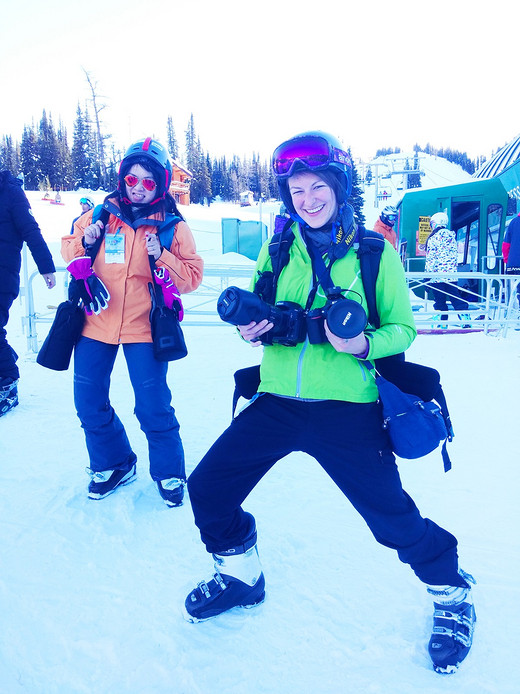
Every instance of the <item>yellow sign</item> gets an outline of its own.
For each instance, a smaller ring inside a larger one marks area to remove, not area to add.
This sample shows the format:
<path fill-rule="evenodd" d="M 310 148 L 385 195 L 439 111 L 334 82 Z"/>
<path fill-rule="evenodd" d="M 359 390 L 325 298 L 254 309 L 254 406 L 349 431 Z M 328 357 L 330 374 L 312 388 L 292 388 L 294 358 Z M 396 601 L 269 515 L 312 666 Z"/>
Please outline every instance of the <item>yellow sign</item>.
<path fill-rule="evenodd" d="M 416 238 L 416 256 L 425 256 L 426 254 L 425 248 L 426 242 L 431 232 L 430 221 L 430 216 L 419 216 L 419 227 L 417 231 Z"/>

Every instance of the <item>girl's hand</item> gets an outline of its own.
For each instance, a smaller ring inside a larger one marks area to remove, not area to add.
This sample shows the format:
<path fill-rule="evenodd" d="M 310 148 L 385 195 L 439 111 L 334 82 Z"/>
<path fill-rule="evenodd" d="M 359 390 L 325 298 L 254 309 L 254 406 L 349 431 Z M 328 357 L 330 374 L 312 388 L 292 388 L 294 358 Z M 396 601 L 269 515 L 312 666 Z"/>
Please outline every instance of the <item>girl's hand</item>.
<path fill-rule="evenodd" d="M 98 220 L 96 223 L 92 224 L 85 228 L 84 233 L 85 244 L 89 246 L 93 245 L 99 237 L 104 227 L 103 221 Z"/>
<path fill-rule="evenodd" d="M 157 235 L 149 232 L 145 232 L 145 240 L 146 250 L 147 254 L 153 256 L 156 261 L 159 258 L 162 252 L 161 244 Z"/>

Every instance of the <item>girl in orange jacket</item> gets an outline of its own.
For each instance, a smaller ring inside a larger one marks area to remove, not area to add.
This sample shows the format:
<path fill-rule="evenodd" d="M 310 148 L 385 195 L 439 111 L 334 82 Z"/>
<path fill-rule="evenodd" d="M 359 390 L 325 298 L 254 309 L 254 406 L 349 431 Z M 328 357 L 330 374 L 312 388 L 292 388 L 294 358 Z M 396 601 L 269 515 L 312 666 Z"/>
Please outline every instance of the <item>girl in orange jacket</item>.
<path fill-rule="evenodd" d="M 135 413 L 148 441 L 150 474 L 167 506 L 179 506 L 183 500 L 185 477 L 184 452 L 166 378 L 168 364 L 154 358 L 149 316 L 151 304 L 149 285 L 152 279 L 149 256 L 153 256 L 157 267 L 165 268 L 181 294 L 193 291 L 201 284 L 204 263 L 197 253 L 192 234 L 168 191 L 173 170 L 167 152 L 158 141 L 148 138 L 132 145 L 127 151 L 120 167 L 118 189 L 106 197 L 103 205 L 105 220 L 93 222 L 93 213 L 82 215 L 74 226 L 74 234 L 62 238 L 62 255 L 68 263 L 87 254 L 101 236 L 103 238 L 91 267 L 109 296 L 97 312 L 87 313 L 82 336 L 75 348 L 74 371 L 74 395 L 77 412 L 85 435 L 90 464 L 87 469 L 91 477 L 88 494 L 90 499 L 102 499 L 136 478 L 136 456 L 131 447 L 124 428 L 109 401 L 110 378 L 119 346 L 122 345 L 135 397 Z M 161 245 L 160 229 L 174 226 L 173 238 L 166 248 Z"/>

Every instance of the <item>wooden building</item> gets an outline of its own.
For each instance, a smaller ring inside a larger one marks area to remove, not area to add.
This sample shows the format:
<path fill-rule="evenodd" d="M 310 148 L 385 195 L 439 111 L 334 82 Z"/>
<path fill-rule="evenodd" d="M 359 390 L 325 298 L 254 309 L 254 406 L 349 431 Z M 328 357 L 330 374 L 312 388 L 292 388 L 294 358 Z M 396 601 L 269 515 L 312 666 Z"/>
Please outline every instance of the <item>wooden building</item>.
<path fill-rule="evenodd" d="M 191 172 L 184 168 L 180 163 L 175 160 L 172 160 L 172 179 L 169 190 L 175 201 L 186 206 L 190 204 L 190 182 L 193 176 L 192 176 Z"/>

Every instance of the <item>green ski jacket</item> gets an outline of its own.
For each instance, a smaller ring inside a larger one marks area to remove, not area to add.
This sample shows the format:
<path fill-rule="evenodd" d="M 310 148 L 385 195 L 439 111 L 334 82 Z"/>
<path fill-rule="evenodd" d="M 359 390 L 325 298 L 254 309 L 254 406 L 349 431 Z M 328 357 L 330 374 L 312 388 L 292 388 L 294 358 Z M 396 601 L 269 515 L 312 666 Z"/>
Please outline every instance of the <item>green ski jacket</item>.
<path fill-rule="evenodd" d="M 366 363 L 352 355 L 338 352 L 329 343 L 314 345 L 306 341 L 292 347 L 277 344 L 265 346 L 260 370 L 261 382 L 258 391 L 305 399 L 325 399 L 364 403 L 377 401 L 378 397 L 377 387 Z M 417 336 L 403 267 L 400 258 L 389 242 L 385 241 L 376 284 L 376 298 L 381 327 L 377 330 L 368 325 L 365 331 L 370 346 L 367 361 L 404 352 Z M 304 308 L 313 283 L 311 259 L 301 235 L 299 224 L 295 223 L 292 227 L 295 239 L 290 248 L 290 261 L 281 272 L 277 285 L 276 301 L 294 301 Z M 356 243 L 344 257 L 335 261 L 332 267 L 331 278 L 334 285 L 353 291 L 347 295 L 350 299 L 359 300 L 367 311 L 367 304 L 361 278 L 360 265 L 356 252 Z M 272 269 L 267 240 L 260 251 L 250 289 L 254 288 L 259 272 Z M 325 292 L 319 287 L 311 308 L 322 307 L 326 302 Z"/>

